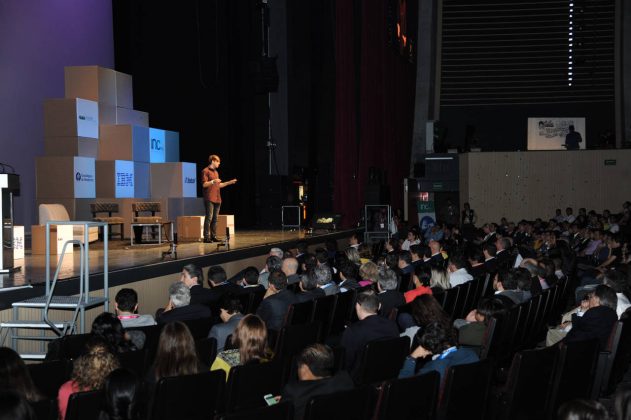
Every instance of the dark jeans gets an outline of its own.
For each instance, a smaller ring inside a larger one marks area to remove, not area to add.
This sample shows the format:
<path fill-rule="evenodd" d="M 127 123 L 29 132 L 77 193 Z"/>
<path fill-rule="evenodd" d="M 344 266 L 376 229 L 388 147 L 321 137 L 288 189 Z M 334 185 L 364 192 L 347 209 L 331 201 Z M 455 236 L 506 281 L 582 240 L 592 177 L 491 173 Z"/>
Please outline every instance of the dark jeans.
<path fill-rule="evenodd" d="M 219 213 L 220 209 L 221 203 L 216 203 L 209 201 L 204 201 L 205 207 L 204 232 L 204 239 L 215 238 L 216 236 L 216 231 L 217 217 Z"/>

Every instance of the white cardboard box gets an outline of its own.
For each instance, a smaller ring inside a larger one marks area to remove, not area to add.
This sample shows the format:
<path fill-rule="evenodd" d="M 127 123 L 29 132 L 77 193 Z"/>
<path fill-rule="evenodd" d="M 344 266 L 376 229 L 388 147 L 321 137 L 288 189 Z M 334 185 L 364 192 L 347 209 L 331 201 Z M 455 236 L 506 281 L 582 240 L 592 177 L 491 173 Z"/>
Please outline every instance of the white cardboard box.
<path fill-rule="evenodd" d="M 195 163 L 181 162 L 172 162 L 168 163 L 151 163 L 151 198 L 177 197 L 197 197 L 197 172 Z"/>
<path fill-rule="evenodd" d="M 126 124 L 144 127 L 149 127 L 149 115 L 147 112 L 114 106 L 109 104 L 99 103 L 99 123 L 102 125 L 113 125 L 120 124 L 118 125 Z"/>
<path fill-rule="evenodd" d="M 48 156 L 79 156 L 97 158 L 98 154 L 99 141 L 97 139 L 84 137 L 47 137 L 44 139 L 45 153 Z"/>
<path fill-rule="evenodd" d="M 165 130 L 154 128 L 149 128 L 150 146 L 151 146 L 150 153 L 150 163 L 165 163 Z"/>
<path fill-rule="evenodd" d="M 116 81 L 116 73 L 114 70 L 98 66 L 68 66 L 64 68 L 65 84 L 65 97 L 70 99 L 77 98 L 82 98 L 107 104 L 116 105 L 117 96 Z"/>
<path fill-rule="evenodd" d="M 14 260 L 23 259 L 24 257 L 24 226 L 20 226 L 14 225 L 13 228 L 13 256 Z"/>
<path fill-rule="evenodd" d="M 57 255 L 61 254 L 65 242 L 73 239 L 73 225 L 51 225 L 50 232 L 50 255 Z M 31 230 L 31 240 L 32 244 L 31 249 L 33 255 L 46 255 L 46 225 L 32 225 Z M 73 246 L 69 244 L 66 248 L 66 253 L 73 253 Z"/>
<path fill-rule="evenodd" d="M 101 125 L 100 129 L 101 141 L 99 149 L 99 160 L 128 160 L 138 162 L 149 162 L 150 152 L 149 129 L 144 127 L 129 125 Z"/>
<path fill-rule="evenodd" d="M 48 99 L 44 101 L 44 133 L 45 137 L 85 137 L 99 139 L 99 111 L 97 102 L 79 98 L 74 99 Z"/>
<path fill-rule="evenodd" d="M 87 157 L 46 156 L 46 157 L 36 157 L 36 198 L 96 198 L 96 190 L 95 181 L 96 177 L 95 168 L 95 159 Z"/>
<path fill-rule="evenodd" d="M 122 160 L 106 161 L 96 161 L 96 196 L 101 197 L 128 198 L 133 198 L 135 193 L 134 182 L 134 162 Z"/>

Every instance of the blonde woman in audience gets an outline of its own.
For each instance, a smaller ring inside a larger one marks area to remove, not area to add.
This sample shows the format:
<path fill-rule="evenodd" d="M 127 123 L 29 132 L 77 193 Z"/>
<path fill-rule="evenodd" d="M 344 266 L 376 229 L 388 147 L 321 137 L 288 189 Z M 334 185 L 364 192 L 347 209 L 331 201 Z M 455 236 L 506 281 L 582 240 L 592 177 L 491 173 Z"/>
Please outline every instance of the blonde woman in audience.
<path fill-rule="evenodd" d="M 69 398 L 71 394 L 84 391 L 96 390 L 103 389 L 107 376 L 120 366 L 115 355 L 110 352 L 108 343 L 100 338 L 93 338 L 87 345 L 87 352 L 74 361 L 71 379 L 63 384 L 60 388 L 58 394 L 59 415 L 61 420 L 64 420 L 67 411 Z"/>
<path fill-rule="evenodd" d="M 267 329 L 264 321 L 258 315 L 248 314 L 238 324 L 232 337 L 232 345 L 236 348 L 220 352 L 211 367 L 211 370 L 225 370 L 227 379 L 231 368 L 242 365 L 267 362 L 271 359 L 271 353 L 267 347 Z"/>
<path fill-rule="evenodd" d="M 451 286 L 448 275 L 446 269 L 438 264 L 432 264 L 431 269 L 430 288 L 435 291 L 446 290 L 451 288 Z"/>
<path fill-rule="evenodd" d="M 373 285 L 377 280 L 379 271 L 379 267 L 374 262 L 370 261 L 361 265 L 359 269 L 359 275 L 360 279 L 359 283 L 360 287 L 363 287 Z"/>

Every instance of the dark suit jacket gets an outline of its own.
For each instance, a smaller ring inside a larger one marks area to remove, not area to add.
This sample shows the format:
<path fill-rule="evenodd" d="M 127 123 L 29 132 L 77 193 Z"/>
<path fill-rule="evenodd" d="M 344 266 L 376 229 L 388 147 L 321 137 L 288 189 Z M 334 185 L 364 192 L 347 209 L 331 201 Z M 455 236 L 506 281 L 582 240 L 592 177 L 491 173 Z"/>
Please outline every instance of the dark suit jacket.
<path fill-rule="evenodd" d="M 293 402 L 295 418 L 300 419 L 304 418 L 304 413 L 306 406 L 310 399 L 316 396 L 330 394 L 350 390 L 354 388 L 354 383 L 346 371 L 341 371 L 334 376 L 317 380 L 301 381 L 291 382 L 285 386 L 281 394 L 283 401 L 289 399 Z"/>
<path fill-rule="evenodd" d="M 601 349 L 605 348 L 613 327 L 618 319 L 616 311 L 606 306 L 597 306 L 586 311 L 582 317 L 577 316 L 576 314 L 572 315 L 572 328 L 568 333 L 564 339 L 565 342 L 574 342 L 595 339 L 599 340 Z"/>
<path fill-rule="evenodd" d="M 207 306 L 199 304 L 189 304 L 189 305 L 176 308 L 169 311 L 163 312 L 157 315 L 156 320 L 158 324 L 164 324 L 175 321 L 182 321 L 206 318 L 210 318 L 212 314 L 210 309 Z"/>
<path fill-rule="evenodd" d="M 482 264 L 471 268 L 466 270 L 474 277 L 474 279 L 483 277 L 488 273 L 484 264 Z"/>
<path fill-rule="evenodd" d="M 399 336 L 398 328 L 395 322 L 383 317 L 376 315 L 371 315 L 362 320 L 355 322 L 346 329 L 342 335 L 341 344 L 346 350 L 346 369 L 353 376 L 358 368 L 361 353 L 368 342 L 379 339 L 390 338 L 394 338 Z"/>
<path fill-rule="evenodd" d="M 243 314 L 237 313 L 225 323 L 217 324 L 212 327 L 209 333 L 209 338 L 215 338 L 217 341 L 217 352 L 223 351 L 227 337 L 233 333 L 236 327 L 239 322 L 244 316 Z"/>
<path fill-rule="evenodd" d="M 497 258 L 492 258 L 484 262 L 484 265 L 486 272 L 490 273 L 494 273 L 497 271 L 498 267 L 498 263 Z"/>
<path fill-rule="evenodd" d="M 288 285 L 292 284 L 297 283 L 300 281 L 301 277 L 299 274 L 293 274 L 289 276 L 287 276 L 287 283 Z"/>
<path fill-rule="evenodd" d="M 201 285 L 195 285 L 190 288 L 191 299 L 190 304 L 200 304 L 209 306 L 215 299 L 215 295 L 212 291 L 212 289 L 205 288 Z"/>
<path fill-rule="evenodd" d="M 514 257 L 511 253 L 510 250 L 504 250 L 502 251 L 497 253 L 495 258 L 498 266 L 503 268 L 510 269 L 514 263 Z"/>
<path fill-rule="evenodd" d="M 377 296 L 381 304 L 380 315 L 387 317 L 389 316 L 391 310 L 394 308 L 405 304 L 405 298 L 403 294 L 397 290 L 390 290 L 378 294 Z"/>
<path fill-rule="evenodd" d="M 320 288 L 316 288 L 309 291 L 299 292 L 294 295 L 295 303 L 300 303 L 316 299 L 322 297 L 326 296 L 324 290 Z"/>
<path fill-rule="evenodd" d="M 260 316 L 265 321 L 267 328 L 278 331 L 282 328 L 285 317 L 289 306 L 295 302 L 295 294 L 287 289 L 283 289 L 283 290 L 275 294 L 264 299 L 259 306 L 256 314 Z"/>
<path fill-rule="evenodd" d="M 229 282 L 225 282 L 220 284 L 209 289 L 210 293 L 209 294 L 210 298 L 209 305 L 214 313 L 219 313 L 219 307 L 218 307 L 220 299 L 222 298 L 224 294 L 231 293 L 236 296 L 242 292 L 242 287 L 236 284 Z"/>

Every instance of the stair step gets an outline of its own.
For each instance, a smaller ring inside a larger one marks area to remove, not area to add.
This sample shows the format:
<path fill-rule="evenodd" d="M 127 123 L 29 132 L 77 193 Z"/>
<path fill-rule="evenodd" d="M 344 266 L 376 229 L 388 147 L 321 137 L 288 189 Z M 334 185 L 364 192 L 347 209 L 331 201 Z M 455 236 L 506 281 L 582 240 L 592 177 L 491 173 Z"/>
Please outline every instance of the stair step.
<path fill-rule="evenodd" d="M 46 353 L 21 353 L 20 356 L 22 359 L 29 360 L 44 360 L 46 355 Z"/>
<path fill-rule="evenodd" d="M 89 297 L 87 302 L 83 299 L 81 299 L 77 296 L 54 296 L 51 300 L 50 309 L 73 309 L 77 307 L 89 308 L 101 305 L 103 305 L 108 299 L 104 297 Z M 46 306 L 47 296 L 41 296 L 21 301 L 12 303 L 12 307 L 33 308 L 43 308 Z"/>
<path fill-rule="evenodd" d="M 30 328 L 51 329 L 50 325 L 42 321 L 15 320 L 11 321 L 5 322 L 0 323 L 0 328 Z M 62 330 L 65 326 L 70 325 L 70 323 L 58 322 L 54 322 L 55 327 Z"/>

